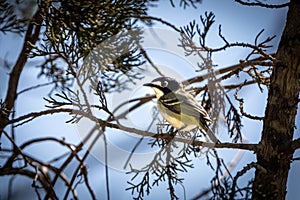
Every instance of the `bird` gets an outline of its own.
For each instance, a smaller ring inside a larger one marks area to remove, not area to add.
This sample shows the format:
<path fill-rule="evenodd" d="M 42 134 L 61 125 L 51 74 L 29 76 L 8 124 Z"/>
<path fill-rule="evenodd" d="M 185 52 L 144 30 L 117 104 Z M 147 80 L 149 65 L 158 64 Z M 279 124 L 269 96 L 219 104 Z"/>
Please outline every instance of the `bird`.
<path fill-rule="evenodd" d="M 184 90 L 182 83 L 170 77 L 160 77 L 155 79 L 149 83 L 143 84 L 143 86 L 147 86 L 152 88 L 156 95 L 158 111 L 163 117 L 163 118 L 179 131 L 190 131 L 198 127 L 206 132 L 210 140 L 214 143 L 221 143 L 210 128 L 208 124 L 212 122 L 207 112 L 190 93 Z"/>

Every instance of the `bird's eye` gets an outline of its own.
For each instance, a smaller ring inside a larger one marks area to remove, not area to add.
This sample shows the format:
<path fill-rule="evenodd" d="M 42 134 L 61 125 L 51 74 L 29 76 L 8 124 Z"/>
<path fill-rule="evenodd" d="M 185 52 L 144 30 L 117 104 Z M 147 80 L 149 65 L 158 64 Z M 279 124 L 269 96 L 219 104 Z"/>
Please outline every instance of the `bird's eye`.
<path fill-rule="evenodd" d="M 167 87 L 168 86 L 168 82 L 166 81 L 164 81 L 160 84 L 162 84 L 162 87 Z"/>

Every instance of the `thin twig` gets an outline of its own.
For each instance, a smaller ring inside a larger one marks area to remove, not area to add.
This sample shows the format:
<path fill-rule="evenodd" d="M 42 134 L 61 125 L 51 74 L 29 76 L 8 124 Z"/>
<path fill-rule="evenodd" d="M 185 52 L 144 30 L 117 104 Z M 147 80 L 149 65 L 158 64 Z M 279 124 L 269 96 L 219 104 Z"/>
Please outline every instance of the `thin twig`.
<path fill-rule="evenodd" d="M 135 15 L 131 17 L 139 19 L 143 21 L 150 21 L 152 20 L 157 21 L 161 23 L 170 27 L 176 31 L 180 33 L 182 31 L 179 29 L 174 25 L 169 22 L 162 19 L 162 18 L 150 16 Z"/>
<path fill-rule="evenodd" d="M 152 61 L 145 50 L 141 45 L 142 44 L 138 43 L 137 44 L 140 49 L 142 54 L 154 69 L 160 76 L 165 76 L 158 68 Z"/>
<path fill-rule="evenodd" d="M 103 133 L 103 137 L 105 152 L 104 150 L 105 155 L 104 153 L 105 159 L 105 174 L 106 190 L 107 200 L 110 200 L 110 194 L 109 179 L 109 171 L 108 166 L 109 168 L 108 157 L 107 141 L 106 135 L 104 134 Z"/>

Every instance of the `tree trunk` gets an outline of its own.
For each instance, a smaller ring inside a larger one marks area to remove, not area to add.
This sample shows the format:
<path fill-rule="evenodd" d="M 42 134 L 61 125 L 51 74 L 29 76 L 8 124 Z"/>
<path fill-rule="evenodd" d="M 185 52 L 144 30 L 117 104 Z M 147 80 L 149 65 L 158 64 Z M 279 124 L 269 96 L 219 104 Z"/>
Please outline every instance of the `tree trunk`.
<path fill-rule="evenodd" d="M 278 61 L 275 65 L 272 73 L 264 122 L 261 141 L 261 150 L 257 152 L 257 164 L 264 168 L 266 171 L 256 168 L 255 177 L 253 185 L 253 199 L 285 199 L 287 179 L 290 167 L 290 163 L 294 152 L 290 149 L 295 126 L 295 117 L 297 112 L 300 84 L 300 9 L 300 0 L 291 0 L 288 11 L 286 25 L 276 55 Z"/>

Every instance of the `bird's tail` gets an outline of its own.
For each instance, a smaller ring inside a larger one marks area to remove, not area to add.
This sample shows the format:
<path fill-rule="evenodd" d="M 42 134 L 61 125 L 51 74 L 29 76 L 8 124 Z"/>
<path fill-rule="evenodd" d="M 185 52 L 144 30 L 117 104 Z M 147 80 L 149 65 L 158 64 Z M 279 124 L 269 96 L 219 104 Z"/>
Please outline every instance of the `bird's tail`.
<path fill-rule="evenodd" d="M 216 144 L 216 143 L 220 143 L 219 139 L 217 138 L 212 130 L 209 126 L 206 126 L 205 129 L 207 130 L 205 130 L 209 138 L 212 142 Z"/>

